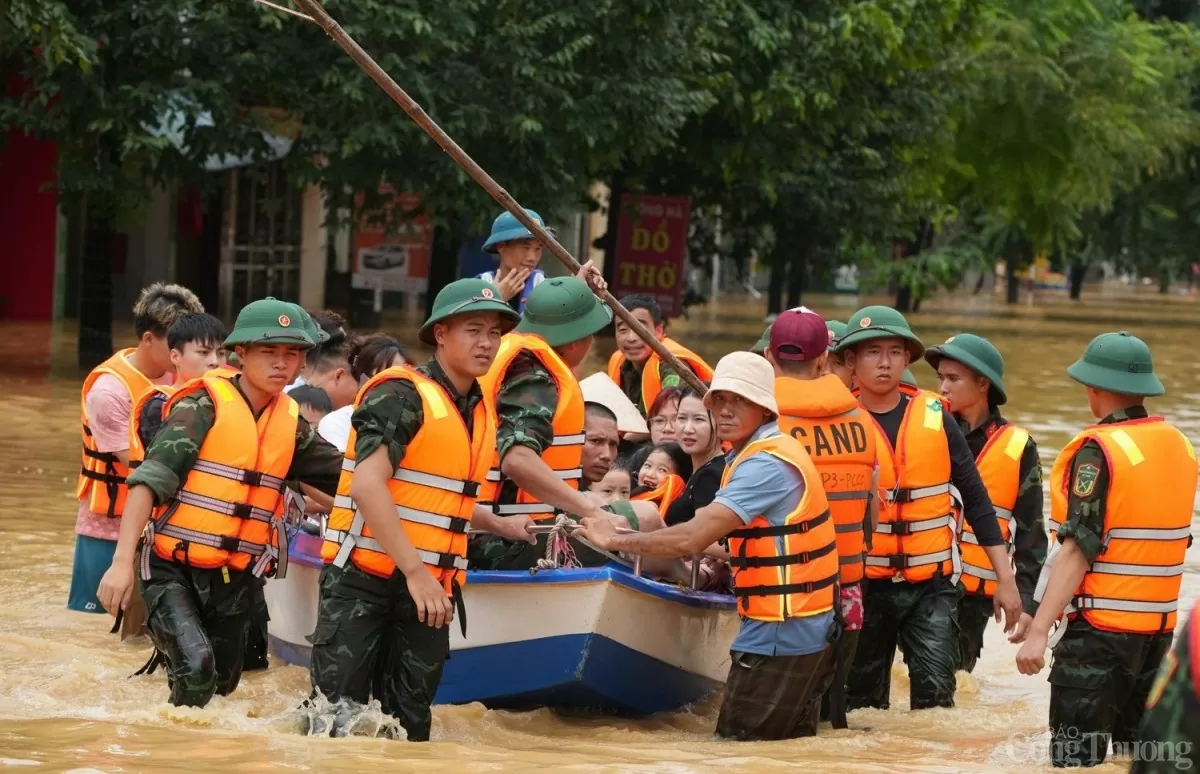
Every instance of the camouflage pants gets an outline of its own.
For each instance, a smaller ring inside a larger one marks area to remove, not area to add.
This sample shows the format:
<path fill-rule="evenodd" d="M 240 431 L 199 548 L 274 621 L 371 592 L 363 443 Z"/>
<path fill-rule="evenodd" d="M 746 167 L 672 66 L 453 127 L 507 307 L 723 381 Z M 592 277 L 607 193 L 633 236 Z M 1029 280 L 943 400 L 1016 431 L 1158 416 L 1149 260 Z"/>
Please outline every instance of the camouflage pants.
<path fill-rule="evenodd" d="M 901 646 L 910 677 L 910 705 L 912 709 L 953 706 L 956 686 L 955 671 L 958 661 L 958 634 L 957 611 L 959 592 L 957 586 L 943 579 L 937 578 L 921 583 L 893 582 L 889 580 L 866 580 L 864 592 L 865 619 L 847 686 L 848 709 L 867 707 L 886 709 L 890 706 L 891 669 L 897 645 Z"/>
<path fill-rule="evenodd" d="M 1138 755 L 1133 755 L 1133 764 L 1129 774 L 1162 774 L 1187 770 L 1195 771 L 1200 765 L 1200 688 L 1193 683 L 1193 659 L 1198 656 L 1190 650 L 1190 628 L 1197 625 L 1200 621 L 1192 620 L 1181 631 L 1173 648 L 1165 658 L 1148 699 L 1140 733 Z"/>
<path fill-rule="evenodd" d="M 310 675 L 314 691 L 319 691 L 331 702 L 347 699 L 365 705 L 373 695 L 384 712 L 396 718 L 406 730 L 409 741 L 428 741 L 432 722 L 431 706 L 449 653 L 449 627 L 435 629 L 419 621 L 403 575 L 397 571 L 388 579 L 373 576 L 348 563 L 343 569 L 331 565 L 322 570 L 317 624 L 311 639 L 313 644 Z"/>
<path fill-rule="evenodd" d="M 1049 681 L 1051 685 L 1049 713 L 1051 759 L 1055 767 L 1095 766 L 1105 761 L 1109 742 L 1131 744 L 1137 740 L 1147 700 L 1161 661 L 1173 642 L 1171 633 L 1148 635 L 1103 631 L 1096 629 L 1080 616 L 1068 623 L 1066 631 L 1054 649 Z"/>
<path fill-rule="evenodd" d="M 769 656 L 732 651 L 732 662 L 715 731 L 721 737 L 742 741 L 779 740 L 815 736 L 817 732 L 820 698 L 833 680 L 833 648 L 828 646 L 818 653 L 796 656 Z"/>
<path fill-rule="evenodd" d="M 138 582 L 147 610 L 147 624 L 151 639 L 166 661 L 171 703 L 177 706 L 205 706 L 214 694 L 227 695 L 235 690 L 241 678 L 246 639 L 255 590 L 260 588 L 259 581 L 248 572 L 196 569 L 151 555 L 150 560 L 150 579 Z"/>
<path fill-rule="evenodd" d="M 268 625 L 270 618 L 264 594 L 265 580 L 260 579 L 254 592 L 253 611 L 247 636 L 247 642 L 244 663 L 244 671 L 251 671 L 268 669 L 269 664 L 268 655 Z"/>
<path fill-rule="evenodd" d="M 992 597 L 964 593 L 959 603 L 958 610 L 960 669 L 969 673 L 973 672 L 978 659 L 982 652 L 984 633 L 989 621 L 993 616 L 994 606 Z"/>

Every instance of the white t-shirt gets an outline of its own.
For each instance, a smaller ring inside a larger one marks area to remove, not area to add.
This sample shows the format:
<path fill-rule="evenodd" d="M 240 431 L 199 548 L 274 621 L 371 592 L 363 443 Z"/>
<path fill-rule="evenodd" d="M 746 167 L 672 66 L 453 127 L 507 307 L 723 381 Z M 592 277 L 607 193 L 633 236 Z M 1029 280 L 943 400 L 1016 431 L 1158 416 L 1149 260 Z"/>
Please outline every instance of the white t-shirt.
<path fill-rule="evenodd" d="M 321 437 L 345 454 L 351 427 L 351 419 L 353 412 L 353 405 L 349 405 L 333 411 L 325 415 L 318 424 L 317 431 Z"/>
<path fill-rule="evenodd" d="M 306 382 L 302 376 L 298 375 L 294 381 L 290 384 L 284 388 L 284 394 L 289 393 L 297 387 L 302 386 L 306 384 Z"/>

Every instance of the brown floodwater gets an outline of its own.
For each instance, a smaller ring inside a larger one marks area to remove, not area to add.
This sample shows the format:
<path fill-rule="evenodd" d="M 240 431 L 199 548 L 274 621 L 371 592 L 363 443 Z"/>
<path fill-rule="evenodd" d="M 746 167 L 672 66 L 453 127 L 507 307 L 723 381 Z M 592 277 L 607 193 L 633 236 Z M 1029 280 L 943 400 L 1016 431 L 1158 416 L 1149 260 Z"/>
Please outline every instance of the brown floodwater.
<path fill-rule="evenodd" d="M 306 670 L 274 664 L 265 672 L 247 674 L 233 697 L 217 697 L 204 709 L 171 707 L 163 675 L 128 679 L 150 654 L 147 642 L 119 644 L 108 632 L 111 618 L 66 611 L 76 507 L 73 488 L 79 461 L 79 375 L 73 367 L 75 334 L 68 326 L 7 325 L 0 328 L 0 514 L 0 769 L 79 772 L 184 771 L 260 772 L 270 769 L 330 772 L 377 770 L 437 772 L 546 771 L 713 772 L 1023 772 L 1048 768 L 1046 733 L 1048 674 L 1023 678 L 1014 667 L 1015 651 L 993 624 L 975 674 L 959 674 L 957 707 L 910 712 L 907 679 L 899 658 L 893 669 L 892 709 L 851 712 L 849 730 L 822 729 L 818 738 L 774 743 L 727 743 L 712 736 L 718 703 L 715 697 L 692 709 L 643 720 L 565 718 L 544 710 L 525 713 L 490 711 L 478 705 L 435 708 L 432 743 L 414 744 L 368 739 L 315 739 L 295 735 L 282 718 L 309 690 Z M 1125 328 L 1148 341 L 1169 393 L 1151 406 L 1177 424 L 1196 443 L 1200 442 L 1200 358 L 1192 335 L 1200 321 L 1200 307 L 1193 299 L 1113 288 L 1073 305 L 1050 293 L 1033 304 L 1008 308 L 988 296 L 933 299 L 911 321 L 927 345 L 965 329 L 989 337 L 1005 354 L 1010 418 L 1034 432 L 1046 471 L 1072 434 L 1091 420 L 1082 391 L 1063 372 L 1094 334 Z M 672 333 L 714 362 L 721 354 L 751 346 L 763 329 L 761 302 L 731 297 L 673 324 Z M 1181 609 L 1189 609 L 1200 588 L 1200 546 L 1189 552 Z M 805 299 L 828 317 L 846 319 L 860 301 L 842 296 Z M 403 315 L 388 319 L 389 327 L 412 334 L 414 320 Z M 933 387 L 933 371 L 922 362 L 912 368 L 923 386 Z M 584 372 L 600 369 L 607 343 Z M 1127 769 L 1122 761 L 1097 770 L 1109 774 Z"/>

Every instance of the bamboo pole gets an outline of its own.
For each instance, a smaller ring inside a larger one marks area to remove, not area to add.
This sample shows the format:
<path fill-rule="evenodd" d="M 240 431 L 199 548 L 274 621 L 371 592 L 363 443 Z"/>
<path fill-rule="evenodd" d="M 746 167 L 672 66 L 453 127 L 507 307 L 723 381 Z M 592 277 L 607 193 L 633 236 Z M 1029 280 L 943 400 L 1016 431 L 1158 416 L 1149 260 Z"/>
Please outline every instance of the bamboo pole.
<path fill-rule="evenodd" d="M 527 228 L 540 243 L 574 275 L 582 266 L 543 226 L 528 216 L 522 207 L 483 169 L 416 103 L 330 15 L 317 0 L 292 0 L 305 13 L 309 20 L 321 27 L 383 90 L 416 123 L 497 202 Z M 606 289 L 596 295 L 665 362 L 682 378 L 702 395 L 707 391 L 704 384 L 644 326 L 637 320 Z M 284 11 L 274 4 L 256 0 L 260 3 Z"/>

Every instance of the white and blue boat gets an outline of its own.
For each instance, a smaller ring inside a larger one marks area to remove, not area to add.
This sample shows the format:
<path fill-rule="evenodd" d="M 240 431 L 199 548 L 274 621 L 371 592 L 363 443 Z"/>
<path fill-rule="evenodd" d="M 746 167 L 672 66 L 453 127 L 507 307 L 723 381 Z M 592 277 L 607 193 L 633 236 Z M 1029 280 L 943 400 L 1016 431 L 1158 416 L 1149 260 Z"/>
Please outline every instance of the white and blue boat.
<path fill-rule="evenodd" d="M 540 570 L 536 573 L 470 571 L 463 595 L 469 623 L 465 639 L 456 623 L 451 628 L 451 652 L 435 702 L 439 704 L 481 703 L 492 709 L 520 709 L 547 707 L 622 715 L 645 715 L 686 707 L 721 688 L 729 670 L 729 648 L 739 625 L 733 597 L 686 589 L 640 576 L 614 561 L 601 568 Z M 321 540 L 299 531 L 291 538 L 287 578 L 267 581 L 270 641 L 277 656 L 288 663 L 307 666 L 311 647 L 308 640 L 316 622 Z"/>

